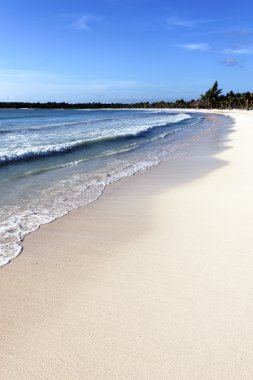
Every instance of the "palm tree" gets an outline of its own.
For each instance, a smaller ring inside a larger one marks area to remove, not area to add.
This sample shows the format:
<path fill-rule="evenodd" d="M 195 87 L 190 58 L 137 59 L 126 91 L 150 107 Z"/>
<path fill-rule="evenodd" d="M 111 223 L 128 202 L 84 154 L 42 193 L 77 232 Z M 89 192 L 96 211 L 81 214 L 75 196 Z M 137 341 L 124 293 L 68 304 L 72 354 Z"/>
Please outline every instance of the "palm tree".
<path fill-rule="evenodd" d="M 236 100 L 236 104 L 237 108 L 241 108 L 242 96 L 242 94 L 240 93 L 236 93 L 235 96 Z"/>
<path fill-rule="evenodd" d="M 234 107 L 235 103 L 235 101 L 236 97 L 234 92 L 232 91 L 230 91 L 230 92 L 226 94 L 228 108 L 230 109 Z"/>
<path fill-rule="evenodd" d="M 251 99 L 251 93 L 249 92 L 247 92 L 243 94 L 243 98 L 245 103 L 245 106 L 248 111 L 249 108 L 249 103 Z"/>
<path fill-rule="evenodd" d="M 219 99 L 220 94 L 221 96 L 222 91 L 223 90 L 219 88 L 218 83 L 216 80 L 215 82 L 211 88 L 206 91 L 206 93 L 201 95 L 201 102 L 202 102 L 212 108 L 217 102 Z"/>

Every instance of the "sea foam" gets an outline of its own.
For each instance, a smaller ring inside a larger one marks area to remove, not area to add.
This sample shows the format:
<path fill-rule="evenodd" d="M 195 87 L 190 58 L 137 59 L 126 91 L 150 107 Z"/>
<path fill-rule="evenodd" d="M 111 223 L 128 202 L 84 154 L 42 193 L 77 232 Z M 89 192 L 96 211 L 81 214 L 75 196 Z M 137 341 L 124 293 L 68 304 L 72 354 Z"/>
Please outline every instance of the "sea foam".
<path fill-rule="evenodd" d="M 6 264 L 21 252 L 21 243 L 25 235 L 77 208 L 96 200 L 103 192 L 106 186 L 125 177 L 146 169 L 166 158 L 184 154 L 185 148 L 189 142 L 188 134 L 199 134 L 196 125 L 202 120 L 198 117 L 183 113 L 175 113 L 162 110 L 128 111 L 97 111 L 77 112 L 69 111 L 58 113 L 58 111 L 30 112 L 23 110 L 21 121 L 15 118 L 15 110 L 9 110 L 1 120 L 0 130 L 8 131 L 0 143 L 0 184 L 1 188 L 0 229 L 0 266 Z"/>

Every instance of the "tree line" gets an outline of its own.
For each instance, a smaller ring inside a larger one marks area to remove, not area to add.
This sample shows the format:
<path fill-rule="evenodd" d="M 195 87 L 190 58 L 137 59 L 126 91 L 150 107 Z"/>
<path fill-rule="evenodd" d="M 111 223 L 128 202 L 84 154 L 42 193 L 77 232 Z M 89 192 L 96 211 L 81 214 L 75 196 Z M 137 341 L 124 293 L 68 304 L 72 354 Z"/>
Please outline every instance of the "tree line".
<path fill-rule="evenodd" d="M 216 80 L 211 88 L 207 90 L 204 94 L 202 94 L 198 102 L 200 107 L 226 109 L 226 108 L 231 109 L 253 109 L 253 93 L 249 92 L 239 93 L 234 93 L 232 90 L 225 94 L 222 94 L 222 90 L 219 86 Z"/>
<path fill-rule="evenodd" d="M 253 93 L 249 92 L 239 93 L 234 93 L 232 90 L 225 94 L 222 94 L 222 90 L 219 86 L 216 80 L 212 87 L 208 89 L 205 93 L 201 95 L 199 99 L 193 99 L 189 101 L 186 101 L 182 98 L 173 102 L 167 101 L 146 102 L 124 103 L 103 103 L 99 102 L 85 103 L 50 102 L 42 103 L 44 102 L 0 102 L 0 108 L 11 108 L 20 109 L 25 108 L 29 109 L 33 108 L 42 109 L 100 109 L 105 108 L 109 109 L 144 108 L 204 108 L 213 109 L 211 108 L 226 109 L 253 109 Z"/>

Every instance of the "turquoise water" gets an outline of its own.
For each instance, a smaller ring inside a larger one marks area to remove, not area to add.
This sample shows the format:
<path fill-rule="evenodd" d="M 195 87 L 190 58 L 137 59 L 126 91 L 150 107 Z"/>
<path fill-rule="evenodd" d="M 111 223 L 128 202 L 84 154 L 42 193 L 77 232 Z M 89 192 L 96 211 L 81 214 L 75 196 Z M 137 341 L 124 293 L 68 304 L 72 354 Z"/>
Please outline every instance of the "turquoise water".
<path fill-rule="evenodd" d="M 185 153 L 185 148 L 190 142 L 190 137 L 195 134 L 199 134 L 208 128 L 201 115 L 165 110 L 37 110 L 0 110 L 0 186 L 1 190 L 0 201 L 0 266 L 5 264 L 18 255 L 21 250 L 20 243 L 26 234 L 37 229 L 40 225 L 48 222 L 96 199 L 101 195 L 105 186 L 125 176 L 131 175 L 158 163 L 163 159 Z"/>

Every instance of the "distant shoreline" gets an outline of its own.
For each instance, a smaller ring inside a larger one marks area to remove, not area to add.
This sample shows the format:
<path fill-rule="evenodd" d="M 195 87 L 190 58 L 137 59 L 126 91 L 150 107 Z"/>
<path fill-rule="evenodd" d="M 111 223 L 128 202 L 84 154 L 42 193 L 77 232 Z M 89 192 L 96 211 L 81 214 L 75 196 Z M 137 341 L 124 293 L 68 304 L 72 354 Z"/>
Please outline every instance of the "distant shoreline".
<path fill-rule="evenodd" d="M 140 101 L 124 103 L 125 102 L 82 102 L 74 103 L 50 101 L 46 102 L 36 102 L 12 101 L 0 102 L 0 108 L 7 108 L 28 109 L 32 108 L 39 109 L 134 109 L 138 108 L 143 109 L 159 108 L 163 109 L 167 108 L 174 109 L 194 109 L 199 110 L 203 109 L 214 110 L 231 110 L 235 109 L 242 110 L 248 110 L 253 109 L 253 93 L 249 92 L 237 92 L 231 91 L 224 94 L 222 89 L 219 86 L 216 80 L 212 87 L 207 90 L 204 94 L 201 94 L 199 98 L 186 101 L 182 98 L 174 101 L 166 101 L 162 100 L 153 102 L 147 101 Z"/>
<path fill-rule="evenodd" d="M 242 107 L 244 108 L 230 107 L 214 107 L 198 106 L 194 107 L 188 102 L 181 106 L 174 103 L 157 102 L 153 103 L 146 102 L 136 103 L 93 103 L 59 103 L 53 102 L 41 103 L 37 102 L 35 103 L 13 102 L 0 102 L 0 109 L 32 110 L 97 110 L 127 110 L 131 109 L 136 110 L 142 110 L 149 109 L 147 110 L 158 109 L 185 110 L 193 112 L 210 111 L 225 111 L 229 112 L 234 110 L 239 111 L 247 111 L 252 110 L 252 108 Z"/>
<path fill-rule="evenodd" d="M 170 103 L 166 103 L 166 105 L 159 105 L 160 102 L 150 103 L 146 106 L 145 103 L 129 103 L 131 104 L 119 103 L 76 103 L 71 104 L 69 103 L 58 103 L 54 102 L 40 103 L 34 103 L 12 102 L 0 102 L 0 109 L 26 109 L 24 110 L 33 109 L 76 109 L 125 109 L 150 109 L 154 108 L 158 109 L 175 108 L 187 108 L 183 107 L 174 106 Z"/>

